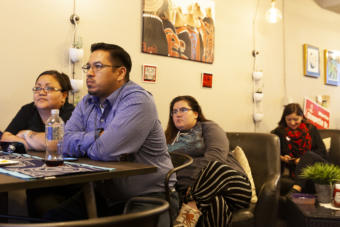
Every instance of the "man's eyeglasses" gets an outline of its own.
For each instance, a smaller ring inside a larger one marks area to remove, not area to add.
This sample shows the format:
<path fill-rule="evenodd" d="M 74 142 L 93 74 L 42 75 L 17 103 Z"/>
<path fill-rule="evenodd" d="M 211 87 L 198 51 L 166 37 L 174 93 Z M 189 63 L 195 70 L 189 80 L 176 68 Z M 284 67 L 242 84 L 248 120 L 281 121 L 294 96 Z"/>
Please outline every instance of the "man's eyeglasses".
<path fill-rule="evenodd" d="M 119 65 L 115 66 L 111 65 L 107 65 L 100 63 L 96 63 L 92 65 L 88 64 L 87 64 L 83 66 L 82 67 L 83 72 L 86 73 L 92 68 L 93 71 L 96 72 L 101 71 L 104 67 L 108 67 L 117 68 L 122 67 Z"/>
<path fill-rule="evenodd" d="M 40 93 L 42 90 L 47 93 L 51 93 L 57 91 L 62 91 L 62 89 L 60 89 L 53 87 L 48 86 L 46 87 L 33 87 L 32 90 L 34 93 Z"/>
<path fill-rule="evenodd" d="M 182 107 L 178 109 L 173 109 L 171 113 L 171 116 L 173 116 L 180 112 L 181 113 L 186 113 L 187 111 L 192 110 L 192 109 L 184 107 Z"/>

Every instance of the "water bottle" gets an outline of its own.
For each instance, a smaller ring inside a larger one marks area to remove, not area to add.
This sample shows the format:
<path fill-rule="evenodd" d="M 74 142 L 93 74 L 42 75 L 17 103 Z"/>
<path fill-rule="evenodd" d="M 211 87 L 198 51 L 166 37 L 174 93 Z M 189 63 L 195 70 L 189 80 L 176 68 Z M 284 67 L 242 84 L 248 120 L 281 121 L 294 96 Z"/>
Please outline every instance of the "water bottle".
<path fill-rule="evenodd" d="M 47 166 L 58 166 L 63 164 L 62 144 L 63 140 L 64 132 L 64 124 L 63 120 L 59 117 L 59 109 L 52 109 L 51 111 L 51 115 L 48 119 L 46 123 L 45 129 L 46 143 L 46 147 L 45 162 Z"/>

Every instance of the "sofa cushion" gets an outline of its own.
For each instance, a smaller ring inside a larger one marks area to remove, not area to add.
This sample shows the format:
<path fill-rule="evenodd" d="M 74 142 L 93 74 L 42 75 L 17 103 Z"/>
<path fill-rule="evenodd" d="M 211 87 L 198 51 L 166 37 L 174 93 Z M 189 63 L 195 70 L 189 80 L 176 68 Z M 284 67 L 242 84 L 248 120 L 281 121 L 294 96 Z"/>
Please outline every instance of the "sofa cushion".
<path fill-rule="evenodd" d="M 251 203 L 256 203 L 257 201 L 256 189 L 255 186 L 251 171 L 251 169 L 249 165 L 248 160 L 244 152 L 241 147 L 237 146 L 236 146 L 232 153 L 235 158 L 240 164 L 243 169 L 246 173 L 251 185 L 252 193 Z"/>
<path fill-rule="evenodd" d="M 322 140 L 325 146 L 327 153 L 329 153 L 331 146 L 331 137 L 326 137 L 328 138 L 323 138 Z"/>

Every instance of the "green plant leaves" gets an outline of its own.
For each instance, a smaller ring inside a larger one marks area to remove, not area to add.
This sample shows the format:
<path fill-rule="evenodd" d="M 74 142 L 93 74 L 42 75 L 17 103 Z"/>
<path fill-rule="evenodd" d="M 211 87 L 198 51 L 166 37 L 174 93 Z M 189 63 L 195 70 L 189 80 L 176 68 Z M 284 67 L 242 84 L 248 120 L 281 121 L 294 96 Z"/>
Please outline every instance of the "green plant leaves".
<path fill-rule="evenodd" d="M 322 163 L 315 163 L 314 165 L 308 166 L 307 167 L 303 169 L 302 173 L 300 176 L 303 178 L 307 179 L 311 179 L 314 183 L 325 184 L 330 184 L 340 180 L 340 167 L 336 165 L 332 164 Z"/>

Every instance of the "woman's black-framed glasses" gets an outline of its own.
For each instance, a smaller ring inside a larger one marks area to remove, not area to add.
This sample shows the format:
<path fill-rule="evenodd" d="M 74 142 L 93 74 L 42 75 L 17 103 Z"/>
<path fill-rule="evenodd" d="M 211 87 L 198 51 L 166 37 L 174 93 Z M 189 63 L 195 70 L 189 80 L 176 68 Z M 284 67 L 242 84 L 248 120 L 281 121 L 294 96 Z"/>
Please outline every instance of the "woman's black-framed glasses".
<path fill-rule="evenodd" d="M 185 113 L 189 111 L 189 110 L 193 110 L 192 109 L 184 107 L 182 107 L 178 109 L 173 109 L 171 113 L 171 116 L 173 116 L 180 112 L 181 113 Z"/>
<path fill-rule="evenodd" d="M 39 93 L 43 90 L 44 92 L 49 93 L 57 91 L 62 91 L 62 89 L 60 89 L 53 87 L 49 86 L 45 87 L 41 87 L 35 86 L 37 87 L 33 87 L 32 90 L 34 93 Z"/>
<path fill-rule="evenodd" d="M 96 63 L 94 64 L 87 64 L 83 66 L 82 67 L 83 72 L 86 73 L 92 68 L 93 71 L 96 72 L 100 71 L 104 68 L 107 67 L 118 68 L 122 66 L 120 65 L 107 65 L 100 63 Z"/>

